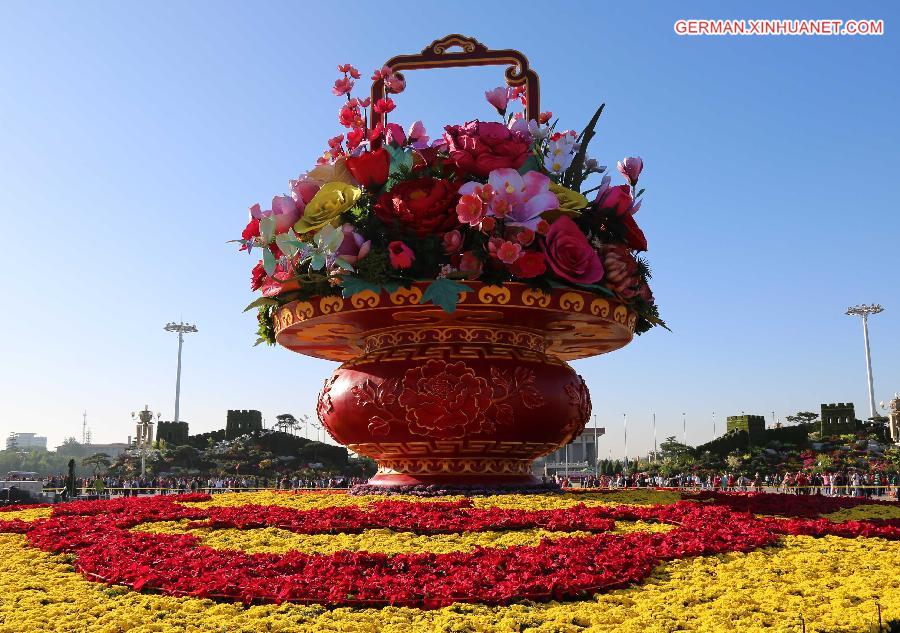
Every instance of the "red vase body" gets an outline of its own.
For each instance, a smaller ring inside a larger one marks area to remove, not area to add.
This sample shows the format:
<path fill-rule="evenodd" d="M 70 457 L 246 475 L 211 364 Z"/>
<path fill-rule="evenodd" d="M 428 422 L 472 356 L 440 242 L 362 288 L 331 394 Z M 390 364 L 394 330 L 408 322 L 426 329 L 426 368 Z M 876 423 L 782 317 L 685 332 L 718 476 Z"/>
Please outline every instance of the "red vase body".
<path fill-rule="evenodd" d="M 549 295 L 515 282 L 494 287 L 470 282 L 453 314 L 420 302 L 426 283 L 380 295 L 368 291 L 349 298 L 329 297 L 288 304 L 275 313 L 277 342 L 298 352 L 344 362 L 325 383 L 318 400 L 318 417 L 333 439 L 357 453 L 371 457 L 379 464 L 378 474 L 368 483 L 390 487 L 420 484 L 500 486 L 528 486 L 539 482 L 531 472 L 533 460 L 560 447 L 582 432 L 592 409 L 586 384 L 565 361 L 611 351 L 631 341 L 636 315 L 617 301 L 584 292 L 557 290 Z"/>

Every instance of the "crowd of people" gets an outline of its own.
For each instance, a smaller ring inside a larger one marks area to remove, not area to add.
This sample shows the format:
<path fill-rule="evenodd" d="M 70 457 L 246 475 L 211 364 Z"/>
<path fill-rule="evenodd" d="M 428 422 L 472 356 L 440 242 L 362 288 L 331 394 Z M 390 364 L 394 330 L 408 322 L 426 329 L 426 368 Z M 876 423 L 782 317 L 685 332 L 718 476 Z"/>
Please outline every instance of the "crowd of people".
<path fill-rule="evenodd" d="M 150 477 L 128 478 L 105 476 L 82 478 L 76 478 L 75 485 L 78 494 L 92 494 L 122 496 L 133 496 L 141 494 L 158 494 L 192 492 L 207 492 L 212 493 L 248 491 L 267 489 L 295 490 L 300 489 L 334 489 L 347 488 L 358 483 L 365 483 L 362 479 L 340 476 L 325 476 L 314 478 L 287 475 L 279 477 L 236 476 L 232 477 Z M 48 477 L 44 482 L 45 490 L 62 491 L 66 486 L 66 477 L 62 475 Z"/>
<path fill-rule="evenodd" d="M 900 474 L 887 472 L 863 472 L 851 470 L 832 472 L 808 472 L 804 471 L 747 475 L 732 473 L 685 473 L 667 477 L 662 475 L 643 472 L 581 477 L 560 475 L 555 475 L 555 481 L 563 487 L 604 488 L 682 488 L 687 489 L 755 492 L 766 491 L 805 495 L 818 494 L 829 496 L 881 497 L 886 496 L 896 498 L 900 484 Z"/>

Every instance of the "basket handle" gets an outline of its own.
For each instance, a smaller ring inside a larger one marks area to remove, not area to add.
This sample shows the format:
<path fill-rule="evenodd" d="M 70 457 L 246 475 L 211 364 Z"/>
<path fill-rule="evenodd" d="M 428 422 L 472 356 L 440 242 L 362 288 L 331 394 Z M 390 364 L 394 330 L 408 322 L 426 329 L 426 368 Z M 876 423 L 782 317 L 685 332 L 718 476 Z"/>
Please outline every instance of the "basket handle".
<path fill-rule="evenodd" d="M 540 93 L 539 78 L 536 72 L 529 68 L 528 59 L 521 52 L 511 49 L 491 50 L 473 38 L 458 34 L 451 34 L 433 42 L 418 54 L 395 56 L 383 64 L 402 77 L 402 70 L 499 65 L 509 65 L 504 74 L 509 87 L 525 85 L 526 89 L 526 120 L 537 119 L 540 111 Z M 378 79 L 372 84 L 371 95 L 373 104 L 385 97 L 385 88 L 383 79 Z M 374 129 L 383 122 L 383 115 L 372 110 L 370 121 L 370 129 Z M 462 52 L 448 52 L 448 49 L 455 46 L 462 48 Z"/>

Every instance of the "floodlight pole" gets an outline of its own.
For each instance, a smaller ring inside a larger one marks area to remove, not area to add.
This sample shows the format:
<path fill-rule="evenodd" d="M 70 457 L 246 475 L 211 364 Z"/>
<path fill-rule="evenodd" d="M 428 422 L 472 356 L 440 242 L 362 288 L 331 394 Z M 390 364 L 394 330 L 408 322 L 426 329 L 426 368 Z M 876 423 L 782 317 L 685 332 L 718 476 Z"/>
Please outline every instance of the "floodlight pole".
<path fill-rule="evenodd" d="M 868 329 L 868 316 L 882 312 L 885 309 L 879 304 L 866 305 L 862 304 L 848 308 L 845 314 L 853 316 L 859 316 L 862 318 L 867 371 L 867 379 L 870 410 L 870 418 L 876 417 L 874 394 L 873 377 Z"/>
<path fill-rule="evenodd" d="M 177 361 L 176 384 L 174 422 L 179 422 L 180 418 L 180 385 L 182 361 L 182 356 L 183 338 L 185 333 L 195 333 L 199 330 L 194 325 L 181 322 L 177 323 L 171 322 L 166 325 L 164 329 L 170 332 L 178 332 L 178 350 Z"/>

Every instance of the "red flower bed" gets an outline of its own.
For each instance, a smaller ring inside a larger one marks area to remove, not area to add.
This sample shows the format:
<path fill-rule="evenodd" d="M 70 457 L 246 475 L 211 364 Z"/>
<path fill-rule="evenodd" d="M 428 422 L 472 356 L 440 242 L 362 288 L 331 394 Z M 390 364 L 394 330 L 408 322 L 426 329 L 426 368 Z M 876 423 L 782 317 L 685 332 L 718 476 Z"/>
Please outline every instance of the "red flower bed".
<path fill-rule="evenodd" d="M 703 501 L 711 500 L 717 505 L 726 506 L 736 511 L 758 514 L 812 518 L 860 505 L 898 505 L 895 501 L 876 500 L 859 497 L 831 497 L 819 495 L 800 495 L 765 493 L 721 492 L 704 491 L 696 493 L 683 493 L 683 497 Z"/>
<path fill-rule="evenodd" d="M 526 599 L 540 600 L 574 598 L 641 581 L 661 562 L 691 556 L 751 550 L 776 542 L 781 534 L 900 537 L 900 520 L 831 522 L 824 519 L 761 519 L 721 504 L 684 501 L 672 505 L 600 507 L 577 506 L 555 510 L 522 510 L 473 507 L 470 501 L 426 503 L 387 501 L 369 505 L 306 510 L 264 506 L 193 508 L 176 503 L 184 496 L 139 498 L 75 503 L 54 507 L 53 516 L 28 523 L 16 520 L 0 523 L 0 531 L 25 533 L 30 544 L 47 551 L 74 553 L 75 567 L 87 577 L 139 589 L 149 588 L 170 594 L 259 602 L 291 602 L 357 606 L 394 604 L 433 608 L 457 602 L 500 604 Z M 129 531 L 141 522 L 190 519 L 198 526 L 239 528 L 275 526 L 306 534 L 359 532 L 378 527 L 424 534 L 541 528 L 557 531 L 585 530 L 596 534 L 542 541 L 539 545 L 504 548 L 476 548 L 473 552 L 389 554 L 344 551 L 324 556 L 294 551 L 284 554 L 257 554 L 204 547 L 194 535 L 151 534 Z M 661 521 L 676 526 L 666 533 L 609 534 L 615 520 Z"/>

